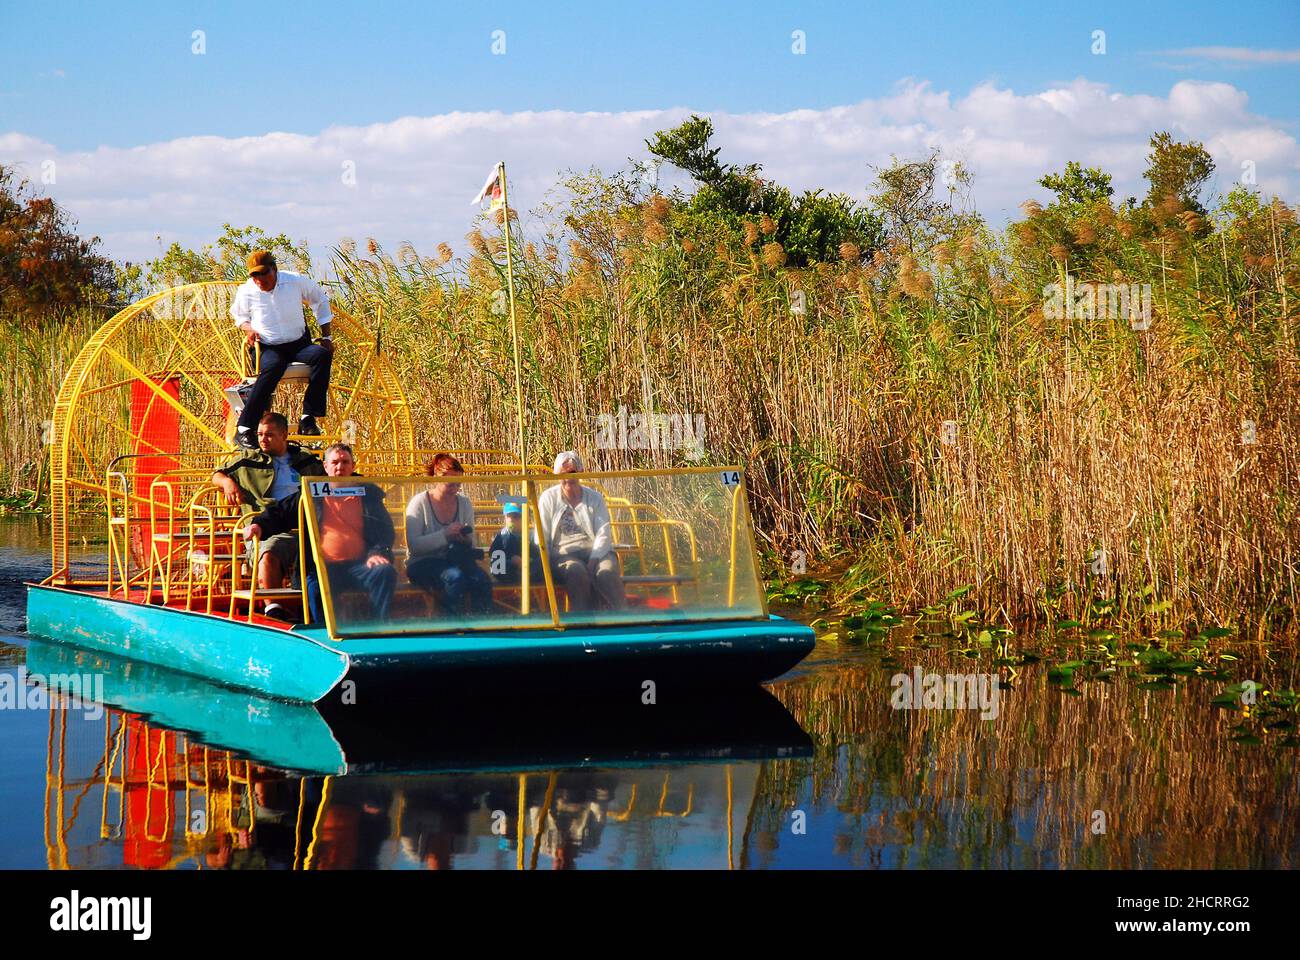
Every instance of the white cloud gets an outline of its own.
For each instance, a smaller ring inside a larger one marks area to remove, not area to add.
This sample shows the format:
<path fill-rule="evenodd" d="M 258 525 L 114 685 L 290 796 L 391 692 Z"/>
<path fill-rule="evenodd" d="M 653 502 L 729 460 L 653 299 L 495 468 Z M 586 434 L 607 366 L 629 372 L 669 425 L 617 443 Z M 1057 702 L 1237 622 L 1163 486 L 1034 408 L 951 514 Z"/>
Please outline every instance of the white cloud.
<path fill-rule="evenodd" d="M 561 111 L 456 113 L 399 119 L 362 127 L 331 127 L 313 135 L 278 132 L 239 138 L 196 136 L 131 147 L 68 152 L 20 132 L 0 133 L 0 163 L 20 163 L 26 175 L 39 182 L 43 160 L 56 160 L 57 181 L 44 189 L 73 211 L 85 233 L 100 234 L 109 253 L 121 259 L 146 259 L 175 238 L 192 247 L 213 240 L 224 223 L 249 224 L 309 240 L 318 253 L 344 237 L 375 237 L 391 249 L 408 239 L 424 252 L 443 240 L 460 250 L 474 214 L 469 202 L 497 158 L 508 161 L 513 205 L 524 211 L 536 205 L 565 168 L 620 168 L 629 156 L 645 157 L 644 139 L 689 115 L 687 107 L 617 113 L 580 113 Z M 1075 158 L 1113 173 L 1118 196 L 1140 195 L 1149 137 L 1156 129 L 1203 141 L 1219 164 L 1216 187 L 1227 190 L 1246 161 L 1254 161 L 1260 189 L 1294 201 L 1300 193 L 1300 146 L 1282 124 L 1251 113 L 1244 93 L 1230 84 L 1181 81 L 1164 96 L 1118 94 L 1102 84 L 1082 80 L 1024 95 L 986 83 L 959 98 L 910 79 L 882 98 L 822 110 L 712 115 L 723 161 L 763 163 L 766 175 L 795 189 L 822 187 L 866 198 L 873 167 L 938 146 L 975 173 L 974 202 L 990 221 L 1001 223 L 1028 197 L 1045 197 L 1035 179 Z M 344 164 L 355 164 L 356 186 L 344 184 Z"/>
<path fill-rule="evenodd" d="M 1201 59 L 1239 63 L 1273 64 L 1282 63 L 1300 63 L 1300 49 L 1289 50 L 1223 46 L 1206 46 L 1160 51 L 1167 55 L 1196 57 Z"/>

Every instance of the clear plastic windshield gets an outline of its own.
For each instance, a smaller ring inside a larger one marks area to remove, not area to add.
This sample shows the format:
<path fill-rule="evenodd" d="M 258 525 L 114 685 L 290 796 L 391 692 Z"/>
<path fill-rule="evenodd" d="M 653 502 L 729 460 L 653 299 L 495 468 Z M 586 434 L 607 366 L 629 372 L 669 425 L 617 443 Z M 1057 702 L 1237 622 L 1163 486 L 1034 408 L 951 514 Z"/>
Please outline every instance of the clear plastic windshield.
<path fill-rule="evenodd" d="M 332 636 L 343 636 L 756 618 L 766 616 L 757 573 L 742 474 L 737 470 L 694 469 L 652 473 L 571 474 L 565 476 L 475 475 L 441 478 L 341 478 L 304 480 L 306 513 L 321 609 Z"/>

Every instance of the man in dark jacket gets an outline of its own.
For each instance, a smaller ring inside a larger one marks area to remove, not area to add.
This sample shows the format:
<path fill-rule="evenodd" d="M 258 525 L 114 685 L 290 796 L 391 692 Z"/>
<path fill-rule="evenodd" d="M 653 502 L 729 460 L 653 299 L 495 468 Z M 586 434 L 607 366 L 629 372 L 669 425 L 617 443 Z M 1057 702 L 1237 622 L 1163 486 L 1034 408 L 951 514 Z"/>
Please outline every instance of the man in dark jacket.
<path fill-rule="evenodd" d="M 314 544 L 317 555 L 308 552 L 306 578 L 309 608 L 313 623 L 321 625 L 325 622 L 319 579 L 319 565 L 323 563 L 331 597 L 349 589 L 359 589 L 368 594 L 375 620 L 387 620 L 397 577 L 391 554 L 396 532 L 384 503 L 385 493 L 376 485 L 362 482 L 353 484 L 321 483 L 319 495 L 313 495 L 308 509 L 314 509 L 319 540 Z M 273 536 L 298 525 L 300 490 L 273 503 L 254 518 L 244 530 L 244 537 Z M 354 475 L 356 463 L 349 445 L 335 442 L 324 450 L 324 466 L 327 477 L 343 479 Z"/>
<path fill-rule="evenodd" d="M 258 451 L 238 452 L 210 478 L 228 505 L 246 504 L 261 510 L 299 490 L 299 476 L 319 476 L 325 473 L 321 460 L 288 440 L 288 423 L 282 414 L 271 412 L 262 417 L 257 428 Z M 264 538 L 258 543 L 258 557 L 247 555 L 250 566 L 255 564 L 260 590 L 280 588 L 296 563 L 299 551 L 297 536 L 291 526 L 284 531 Z M 272 601 L 266 604 L 267 615 L 280 616 L 282 608 Z"/>

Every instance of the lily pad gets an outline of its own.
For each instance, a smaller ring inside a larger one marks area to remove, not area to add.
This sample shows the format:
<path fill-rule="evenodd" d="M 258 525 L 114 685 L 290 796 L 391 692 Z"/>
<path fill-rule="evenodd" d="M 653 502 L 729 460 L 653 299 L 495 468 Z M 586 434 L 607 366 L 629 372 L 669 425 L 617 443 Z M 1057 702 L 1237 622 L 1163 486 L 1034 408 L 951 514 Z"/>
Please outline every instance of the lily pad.
<path fill-rule="evenodd" d="M 1225 637 L 1233 635 L 1236 631 L 1232 628 L 1220 627 L 1206 627 L 1199 631 L 1197 636 L 1202 638 L 1213 639 Z"/>

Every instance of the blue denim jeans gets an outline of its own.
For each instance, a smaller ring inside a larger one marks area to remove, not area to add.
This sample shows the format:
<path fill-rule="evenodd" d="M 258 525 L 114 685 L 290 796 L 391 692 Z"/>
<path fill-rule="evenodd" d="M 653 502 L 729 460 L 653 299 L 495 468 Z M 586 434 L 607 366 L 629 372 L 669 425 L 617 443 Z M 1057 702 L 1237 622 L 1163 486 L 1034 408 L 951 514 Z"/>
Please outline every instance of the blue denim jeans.
<path fill-rule="evenodd" d="M 356 588 L 367 593 L 370 599 L 374 620 L 387 620 L 397 578 L 396 570 L 392 562 L 371 567 L 365 560 L 352 562 L 326 563 L 331 593 L 336 597 L 343 591 Z M 325 620 L 317 570 L 313 567 L 307 575 L 308 604 L 313 625 L 323 625 Z"/>
<path fill-rule="evenodd" d="M 468 598 L 471 612 L 480 614 L 492 611 L 492 585 L 487 573 L 475 563 L 452 564 L 444 558 L 424 557 L 408 565 L 408 575 L 412 582 L 425 589 L 438 598 L 444 611 L 453 615 L 460 615 L 465 609 L 465 603 Z"/>
<path fill-rule="evenodd" d="M 269 406 L 276 388 L 290 364 L 296 362 L 307 364 L 311 371 L 303 402 L 303 413 L 318 417 L 325 415 L 333 355 L 323 347 L 313 342 L 305 331 L 300 339 L 287 344 L 261 346 L 258 375 L 239 418 L 238 425 L 240 429 L 249 431 L 255 435 L 258 422 Z M 295 425 L 291 423 L 291 433 Z"/>

